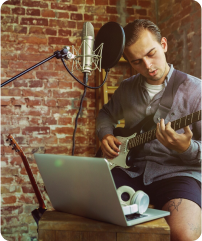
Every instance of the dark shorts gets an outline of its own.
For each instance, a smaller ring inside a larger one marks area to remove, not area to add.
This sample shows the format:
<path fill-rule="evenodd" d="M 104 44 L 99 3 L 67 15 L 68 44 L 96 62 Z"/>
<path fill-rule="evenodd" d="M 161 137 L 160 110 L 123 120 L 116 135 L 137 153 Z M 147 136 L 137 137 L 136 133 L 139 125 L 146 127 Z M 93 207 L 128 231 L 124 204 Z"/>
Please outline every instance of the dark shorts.
<path fill-rule="evenodd" d="M 161 209 L 166 203 L 172 199 L 181 198 L 190 200 L 198 204 L 201 208 L 201 183 L 197 180 L 191 177 L 181 176 L 174 177 L 155 182 L 149 185 L 144 185 L 143 180 L 143 175 L 135 178 L 132 178 L 122 170 L 119 168 L 115 168 L 111 170 L 117 189 L 121 186 L 126 185 L 132 187 L 136 191 L 141 190 L 148 194 L 150 198 L 150 204 L 153 204 L 156 209 Z"/>

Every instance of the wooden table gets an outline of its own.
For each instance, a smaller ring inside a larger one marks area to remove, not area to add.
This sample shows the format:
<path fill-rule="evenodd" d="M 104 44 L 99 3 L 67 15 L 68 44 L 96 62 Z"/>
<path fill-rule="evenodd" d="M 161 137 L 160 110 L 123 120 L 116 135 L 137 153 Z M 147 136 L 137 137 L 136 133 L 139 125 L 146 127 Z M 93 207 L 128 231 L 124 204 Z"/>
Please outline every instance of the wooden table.
<path fill-rule="evenodd" d="M 39 222 L 38 229 L 38 241 L 136 241 L 170 241 L 170 230 L 164 218 L 158 219 L 144 223 L 130 227 L 124 227 L 107 223 L 94 220 L 61 212 L 53 211 L 46 211 Z"/>

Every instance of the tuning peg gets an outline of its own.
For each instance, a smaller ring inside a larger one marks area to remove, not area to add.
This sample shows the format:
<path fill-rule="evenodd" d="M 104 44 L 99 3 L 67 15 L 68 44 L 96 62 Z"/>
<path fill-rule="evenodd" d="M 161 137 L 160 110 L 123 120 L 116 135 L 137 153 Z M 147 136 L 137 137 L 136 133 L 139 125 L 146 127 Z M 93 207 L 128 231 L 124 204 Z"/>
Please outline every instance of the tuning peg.
<path fill-rule="evenodd" d="M 16 145 L 17 144 L 14 144 L 12 150 L 14 150 Z"/>

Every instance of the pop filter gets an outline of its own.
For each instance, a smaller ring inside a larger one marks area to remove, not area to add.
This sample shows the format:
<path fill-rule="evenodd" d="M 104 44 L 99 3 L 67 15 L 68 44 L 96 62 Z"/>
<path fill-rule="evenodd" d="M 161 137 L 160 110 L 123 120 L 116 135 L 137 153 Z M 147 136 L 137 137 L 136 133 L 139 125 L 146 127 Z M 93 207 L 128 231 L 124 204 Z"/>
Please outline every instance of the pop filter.
<path fill-rule="evenodd" d="M 104 43 L 103 48 L 102 55 L 101 68 L 106 69 L 104 70 L 109 69 L 116 65 L 121 57 L 123 53 L 125 45 L 125 34 L 123 29 L 120 24 L 119 24 L 115 22 L 108 22 L 102 26 L 98 32 L 96 37 L 95 40 L 95 49 L 97 49 L 100 45 L 100 44 Z"/>

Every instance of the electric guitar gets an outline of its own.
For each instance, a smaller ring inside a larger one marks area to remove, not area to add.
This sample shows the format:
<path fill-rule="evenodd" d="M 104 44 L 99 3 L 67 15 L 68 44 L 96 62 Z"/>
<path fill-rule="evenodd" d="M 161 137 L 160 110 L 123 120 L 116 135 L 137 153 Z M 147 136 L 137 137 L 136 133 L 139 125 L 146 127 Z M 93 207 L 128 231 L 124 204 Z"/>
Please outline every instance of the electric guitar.
<path fill-rule="evenodd" d="M 41 217 L 46 210 L 46 207 L 43 199 L 36 182 L 26 157 L 22 150 L 18 144 L 12 136 L 12 135 L 9 134 L 6 141 L 10 141 L 10 145 L 13 147 L 12 150 L 15 150 L 20 156 L 23 162 L 28 175 L 33 188 L 36 196 L 38 200 L 39 204 L 39 208 L 32 211 L 32 215 L 38 225 L 38 223 Z"/>
<path fill-rule="evenodd" d="M 153 115 L 149 116 L 144 119 L 134 127 L 130 129 L 125 128 L 121 128 L 119 127 L 114 129 L 113 133 L 116 138 L 122 143 L 119 147 L 120 152 L 118 156 L 113 159 L 108 159 L 110 169 L 112 170 L 115 166 L 117 166 L 125 168 L 130 168 L 134 163 L 134 157 L 138 155 L 139 151 L 143 148 L 144 144 L 153 140 L 156 139 L 156 129 L 155 127 L 156 125 L 153 120 Z M 200 120 L 201 120 L 201 110 L 198 111 L 191 114 L 171 122 L 171 126 L 175 131 L 185 127 L 191 124 Z M 100 156 L 101 152 L 100 148 L 96 156 Z"/>

